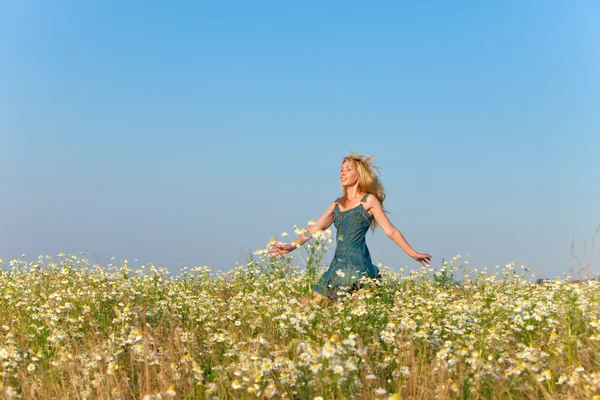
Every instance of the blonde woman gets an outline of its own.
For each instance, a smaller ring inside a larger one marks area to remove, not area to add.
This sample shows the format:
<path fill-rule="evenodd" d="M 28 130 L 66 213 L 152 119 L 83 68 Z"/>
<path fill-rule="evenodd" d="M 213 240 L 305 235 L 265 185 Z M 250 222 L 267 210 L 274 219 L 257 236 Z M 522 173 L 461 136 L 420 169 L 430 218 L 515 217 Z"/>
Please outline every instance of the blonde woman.
<path fill-rule="evenodd" d="M 389 220 L 383 209 L 383 203 L 385 199 L 385 190 L 379 178 L 372 156 L 367 157 L 354 153 L 349 153 L 342 160 L 340 175 L 343 196 L 331 203 L 326 211 L 314 224 L 305 228 L 305 232 L 290 244 L 273 244 L 270 251 L 271 257 L 289 253 L 310 239 L 311 234 L 326 229 L 333 223 L 336 228 L 336 248 L 334 257 L 328 269 L 313 288 L 316 298 L 334 299 L 339 291 L 351 291 L 357 288 L 360 280 L 363 276 L 375 279 L 379 278 L 379 269 L 373 264 L 364 238 L 370 226 L 373 230 L 378 224 L 390 239 L 412 258 L 424 266 L 430 265 L 431 255 L 424 253 L 419 253 L 412 248 L 401 233 Z"/>

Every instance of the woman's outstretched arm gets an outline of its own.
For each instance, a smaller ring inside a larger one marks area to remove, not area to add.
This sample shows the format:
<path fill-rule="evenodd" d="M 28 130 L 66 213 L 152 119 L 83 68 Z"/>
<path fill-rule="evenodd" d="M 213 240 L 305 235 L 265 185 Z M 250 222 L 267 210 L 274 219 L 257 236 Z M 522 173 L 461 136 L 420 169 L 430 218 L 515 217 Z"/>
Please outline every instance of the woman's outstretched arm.
<path fill-rule="evenodd" d="M 309 240 L 312 234 L 321 230 L 327 229 L 333 223 L 333 215 L 335 204 L 333 201 L 328 208 L 317 220 L 314 224 L 310 225 L 303 230 L 309 233 L 308 234 L 304 233 L 300 234 L 291 244 L 282 244 L 274 243 L 269 254 L 271 257 L 275 257 L 279 255 L 289 253 Z"/>
<path fill-rule="evenodd" d="M 367 198 L 366 205 L 367 212 L 369 210 L 386 235 L 400 247 L 404 252 L 423 266 L 429 266 L 431 259 L 431 255 L 424 253 L 419 253 L 413 249 L 411 245 L 407 241 L 401 232 L 392 224 L 383 210 L 381 203 L 376 196 L 371 195 Z"/>

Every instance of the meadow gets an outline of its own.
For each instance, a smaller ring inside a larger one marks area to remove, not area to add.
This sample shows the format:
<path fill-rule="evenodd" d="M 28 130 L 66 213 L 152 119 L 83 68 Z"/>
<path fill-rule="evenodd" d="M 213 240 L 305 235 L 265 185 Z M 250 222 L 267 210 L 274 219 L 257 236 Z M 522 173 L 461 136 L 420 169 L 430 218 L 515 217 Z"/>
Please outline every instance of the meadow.
<path fill-rule="evenodd" d="M 251 254 L 246 264 L 218 273 L 205 266 L 183 268 L 174 276 L 165 268 L 147 265 L 132 268 L 127 260 L 107 265 L 92 264 L 85 254 L 40 255 L 38 261 L 0 261 L 0 397 L 30 399 L 498 399 L 600 399 L 600 286 L 598 281 L 573 282 L 567 277 L 536 284 L 534 273 L 515 263 L 489 268 L 471 268 L 461 255 L 431 267 L 395 270 L 381 265 L 383 278 L 380 282 L 366 281 L 363 288 L 330 303 L 305 303 L 312 285 L 326 266 L 325 252 L 331 241 L 331 231 L 324 231 L 292 255 L 269 259 L 264 248 Z"/>

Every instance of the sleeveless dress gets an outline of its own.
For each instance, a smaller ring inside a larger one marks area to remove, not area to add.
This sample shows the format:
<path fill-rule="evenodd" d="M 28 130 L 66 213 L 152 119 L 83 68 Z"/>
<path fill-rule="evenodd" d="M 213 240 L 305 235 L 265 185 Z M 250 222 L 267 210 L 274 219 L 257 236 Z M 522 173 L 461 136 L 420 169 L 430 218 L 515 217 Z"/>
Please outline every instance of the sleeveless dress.
<path fill-rule="evenodd" d="M 337 198 L 334 210 L 334 225 L 336 229 L 336 248 L 334 256 L 327 271 L 322 276 L 313 288 L 318 293 L 331 299 L 336 298 L 339 291 L 351 292 L 359 287 L 359 280 L 364 276 L 375 279 L 379 279 L 379 269 L 372 262 L 369 250 L 366 245 L 365 237 L 373 217 L 366 211 L 363 205 L 369 194 L 365 194 L 358 206 L 344 211 L 340 210 L 338 202 L 342 199 Z"/>

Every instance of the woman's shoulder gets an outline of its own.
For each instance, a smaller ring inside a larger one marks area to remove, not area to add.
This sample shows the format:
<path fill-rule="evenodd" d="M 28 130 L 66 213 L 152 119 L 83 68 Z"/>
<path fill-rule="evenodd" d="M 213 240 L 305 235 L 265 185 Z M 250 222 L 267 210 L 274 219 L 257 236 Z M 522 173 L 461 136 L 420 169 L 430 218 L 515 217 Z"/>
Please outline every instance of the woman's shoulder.
<path fill-rule="evenodd" d="M 333 211 L 337 207 L 342 203 L 344 198 L 343 197 L 339 197 L 337 198 L 331 202 L 329 206 L 329 210 Z"/>
<path fill-rule="evenodd" d="M 366 193 L 363 197 L 362 201 L 366 210 L 368 210 L 373 207 L 377 205 L 380 205 L 381 203 L 376 195 L 371 193 Z"/>

